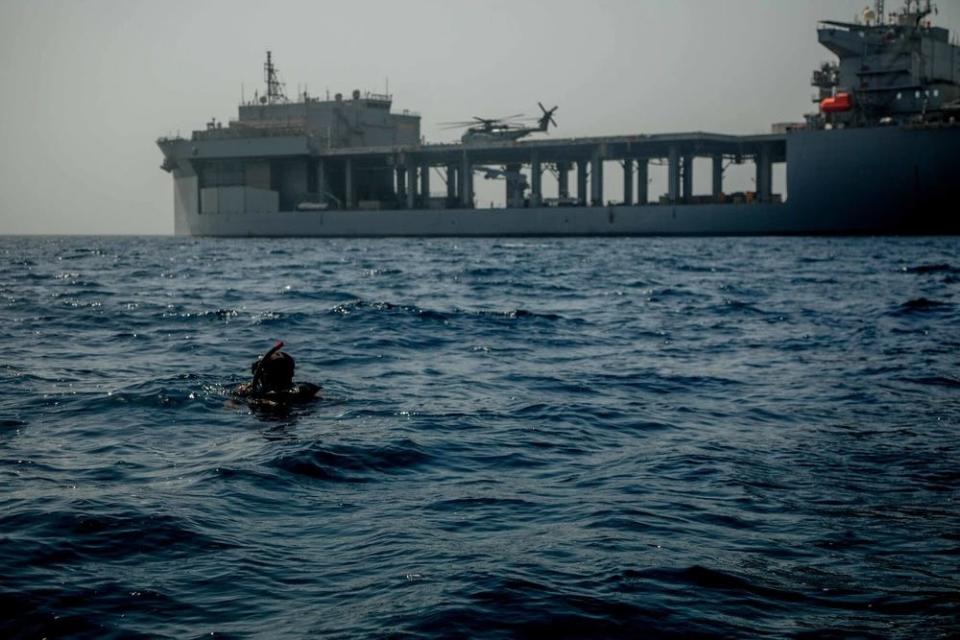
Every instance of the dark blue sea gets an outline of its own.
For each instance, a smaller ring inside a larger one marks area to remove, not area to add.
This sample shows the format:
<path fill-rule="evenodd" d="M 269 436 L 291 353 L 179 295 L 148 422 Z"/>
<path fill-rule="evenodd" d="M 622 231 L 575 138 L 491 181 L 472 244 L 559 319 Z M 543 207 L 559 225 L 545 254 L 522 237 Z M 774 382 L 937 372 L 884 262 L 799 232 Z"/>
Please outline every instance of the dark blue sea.
<path fill-rule="evenodd" d="M 849 238 L 244 240 L 80 237 L 5 237 L 0 246 L 0 638 L 951 638 L 960 636 L 960 238 Z M 249 379 L 251 362 L 280 339 L 297 362 L 297 379 L 323 385 L 320 401 L 284 410 L 253 407 L 231 399 L 230 388 Z"/>

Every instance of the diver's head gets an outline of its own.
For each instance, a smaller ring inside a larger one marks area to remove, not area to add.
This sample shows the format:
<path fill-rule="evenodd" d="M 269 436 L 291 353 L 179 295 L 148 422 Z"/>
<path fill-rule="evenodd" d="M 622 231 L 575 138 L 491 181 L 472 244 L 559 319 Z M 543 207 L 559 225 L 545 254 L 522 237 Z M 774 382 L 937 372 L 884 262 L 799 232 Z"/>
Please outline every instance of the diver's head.
<path fill-rule="evenodd" d="M 277 391 L 289 389 L 292 385 L 295 367 L 295 361 L 290 355 L 284 352 L 278 351 L 269 356 L 263 363 L 260 379 L 261 387 L 266 391 Z M 252 364 L 251 369 L 255 374 L 261 360 L 259 359 Z"/>

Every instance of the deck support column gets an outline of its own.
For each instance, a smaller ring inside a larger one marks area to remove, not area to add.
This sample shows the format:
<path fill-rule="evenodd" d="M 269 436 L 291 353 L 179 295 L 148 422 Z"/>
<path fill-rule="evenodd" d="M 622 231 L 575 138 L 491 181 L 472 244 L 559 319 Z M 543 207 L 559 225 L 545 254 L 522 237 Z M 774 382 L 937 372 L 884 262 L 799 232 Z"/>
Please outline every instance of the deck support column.
<path fill-rule="evenodd" d="M 645 158 L 637 158 L 637 205 L 644 205 L 648 203 L 648 186 L 649 182 L 648 169 L 649 160 Z"/>
<path fill-rule="evenodd" d="M 558 180 L 558 198 L 561 200 L 569 199 L 569 171 L 570 167 L 568 162 L 557 162 Z"/>
<path fill-rule="evenodd" d="M 756 173 L 757 201 L 765 203 L 771 201 L 772 181 L 772 163 L 769 145 L 761 145 L 756 161 Z"/>
<path fill-rule="evenodd" d="M 318 158 L 316 162 L 316 172 L 315 176 L 316 186 L 316 190 L 318 194 L 324 194 L 328 191 L 328 187 L 326 181 L 325 167 L 323 158 Z"/>
<path fill-rule="evenodd" d="M 714 154 L 712 157 L 712 189 L 711 193 L 718 202 L 723 191 L 723 154 Z"/>
<path fill-rule="evenodd" d="M 589 199 L 587 193 L 588 166 L 586 160 L 581 159 L 577 161 L 577 197 L 579 205 L 584 206 L 588 205 Z"/>
<path fill-rule="evenodd" d="M 354 192 L 353 167 L 352 159 L 346 158 L 344 162 L 344 182 L 345 204 L 345 208 L 349 210 L 354 208 L 355 204 Z"/>
<path fill-rule="evenodd" d="M 457 168 L 453 165 L 447 165 L 446 170 L 447 206 L 452 206 L 456 203 L 457 195 Z"/>
<path fill-rule="evenodd" d="M 425 163 L 420 167 L 420 183 L 421 207 L 425 208 L 429 208 L 430 190 L 430 168 L 429 164 Z"/>
<path fill-rule="evenodd" d="M 682 174 L 682 198 L 684 202 L 690 202 L 693 196 L 693 163 L 694 157 L 691 155 L 683 155 Z"/>
<path fill-rule="evenodd" d="M 669 202 L 674 203 L 678 202 L 680 191 L 680 167 L 679 152 L 676 146 L 669 147 L 668 168 L 668 191 L 667 195 Z"/>
<path fill-rule="evenodd" d="M 407 180 L 406 207 L 408 209 L 412 209 L 416 207 L 417 189 L 417 170 L 416 165 L 411 165 L 406 168 Z"/>
<path fill-rule="evenodd" d="M 534 208 L 540 207 L 542 202 L 542 191 L 541 187 L 542 171 L 539 155 L 536 151 L 531 154 L 531 189 L 530 206 Z"/>
<path fill-rule="evenodd" d="M 628 158 L 623 161 L 623 204 L 627 206 L 633 206 L 633 176 L 634 162 L 632 158 Z"/>
<path fill-rule="evenodd" d="M 461 201 L 462 208 L 473 208 L 473 167 L 465 151 L 462 156 L 461 167 L 460 195 Z"/>
<path fill-rule="evenodd" d="M 404 167 L 398 165 L 395 170 L 395 183 L 396 185 L 395 190 L 398 202 L 406 202 L 406 176 Z"/>
<path fill-rule="evenodd" d="M 594 206 L 603 206 L 603 158 L 598 148 L 594 153 L 591 162 L 591 204 Z"/>
<path fill-rule="evenodd" d="M 523 179 L 521 171 L 522 165 L 514 163 L 505 165 L 506 201 L 506 206 L 510 208 L 519 208 L 523 207 L 523 199 L 524 195 L 522 185 Z"/>

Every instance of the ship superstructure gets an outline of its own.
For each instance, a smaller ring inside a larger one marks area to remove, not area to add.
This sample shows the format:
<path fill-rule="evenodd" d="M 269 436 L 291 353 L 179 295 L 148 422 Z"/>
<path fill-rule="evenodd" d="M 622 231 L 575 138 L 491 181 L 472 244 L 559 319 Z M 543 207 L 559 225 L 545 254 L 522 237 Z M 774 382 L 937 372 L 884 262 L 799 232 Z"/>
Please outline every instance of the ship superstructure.
<path fill-rule="evenodd" d="M 874 8 L 866 8 L 861 22 L 821 21 L 818 33 L 819 42 L 839 57 L 837 63 L 826 63 L 814 72 L 813 85 L 820 90 L 816 99 L 820 106 L 819 113 L 807 118 L 812 126 L 871 126 L 949 121 L 960 116 L 960 47 L 951 43 L 949 30 L 931 24 L 930 17 L 935 10 L 930 1 L 908 0 L 902 11 L 884 15 L 884 1 L 878 0 Z"/>
<path fill-rule="evenodd" d="M 546 129 L 556 108 L 545 110 L 537 128 L 490 125 L 484 135 L 466 134 L 462 143 L 426 144 L 420 136 L 420 115 L 408 112 L 393 113 L 391 95 L 353 91 L 350 97 L 316 98 L 304 91 L 290 101 L 269 52 L 264 66 L 265 92 L 240 105 L 237 119 L 225 125 L 214 120 L 187 138 L 162 138 L 158 142 L 175 183 L 175 233 L 199 235 L 295 235 L 340 236 L 707 234 L 794 233 L 960 233 L 957 204 L 960 199 L 960 112 L 960 48 L 950 42 L 948 31 L 931 24 L 932 4 L 909 0 L 901 12 L 885 15 L 881 0 L 857 22 L 822 21 L 818 30 L 819 41 L 839 58 L 813 72 L 819 110 L 803 123 L 775 126 L 771 134 L 738 136 L 703 133 L 643 134 L 567 139 L 525 138 Z M 504 208 L 477 208 L 474 186 L 477 177 L 504 181 Z M 755 171 L 752 190 L 731 192 L 724 173 L 730 165 L 751 163 Z M 710 159 L 710 190 L 704 194 L 694 191 L 694 161 L 699 158 Z M 665 193 L 650 193 L 650 166 L 666 165 Z M 612 170 L 622 173 L 622 192 L 611 194 L 604 176 Z M 775 166 L 785 166 L 785 193 L 774 190 Z"/>

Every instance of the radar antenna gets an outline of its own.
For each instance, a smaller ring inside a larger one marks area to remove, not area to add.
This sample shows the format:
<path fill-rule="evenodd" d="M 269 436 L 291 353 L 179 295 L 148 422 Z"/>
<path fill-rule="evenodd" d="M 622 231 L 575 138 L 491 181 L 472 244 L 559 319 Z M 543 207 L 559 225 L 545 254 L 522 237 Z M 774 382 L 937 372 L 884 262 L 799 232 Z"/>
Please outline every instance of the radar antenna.
<path fill-rule="evenodd" d="M 278 72 L 272 62 L 272 52 L 267 50 L 267 58 L 264 67 L 264 74 L 267 87 L 267 95 L 261 100 L 271 104 L 279 102 L 287 102 L 284 89 L 285 85 L 280 81 Z"/>

